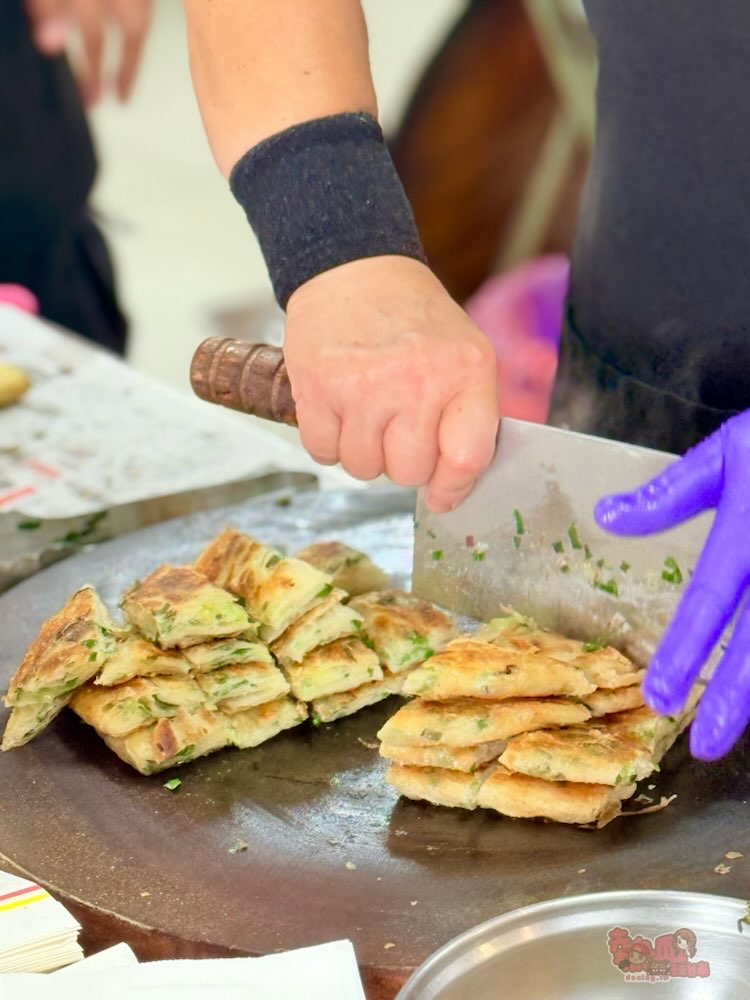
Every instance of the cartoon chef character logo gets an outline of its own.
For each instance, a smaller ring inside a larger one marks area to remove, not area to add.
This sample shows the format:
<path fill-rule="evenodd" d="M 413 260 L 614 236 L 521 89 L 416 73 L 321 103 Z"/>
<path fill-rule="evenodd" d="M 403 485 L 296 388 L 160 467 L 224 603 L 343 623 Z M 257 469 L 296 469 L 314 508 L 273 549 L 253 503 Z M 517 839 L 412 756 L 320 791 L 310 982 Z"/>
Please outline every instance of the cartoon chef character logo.
<path fill-rule="evenodd" d="M 608 932 L 608 945 L 612 963 L 627 981 L 642 982 L 663 982 L 673 978 L 705 978 L 710 976 L 710 964 L 704 960 L 694 961 L 698 950 L 697 934 L 689 928 L 680 928 L 669 934 L 661 935 L 652 940 L 642 935 L 632 935 L 630 931 L 616 926 Z"/>

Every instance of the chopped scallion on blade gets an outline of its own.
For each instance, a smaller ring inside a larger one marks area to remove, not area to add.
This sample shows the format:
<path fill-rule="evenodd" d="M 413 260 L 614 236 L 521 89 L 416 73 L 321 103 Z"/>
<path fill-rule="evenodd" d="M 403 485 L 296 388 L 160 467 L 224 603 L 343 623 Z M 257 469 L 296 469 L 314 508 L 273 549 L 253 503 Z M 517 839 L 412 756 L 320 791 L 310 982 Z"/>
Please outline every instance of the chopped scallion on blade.
<path fill-rule="evenodd" d="M 443 557 L 443 550 L 437 549 L 432 551 L 431 556 L 433 561 L 440 561 Z"/>
<path fill-rule="evenodd" d="M 608 582 L 594 581 L 593 585 L 595 588 L 615 596 L 619 596 L 619 589 L 615 579 L 610 579 Z"/>
<path fill-rule="evenodd" d="M 568 535 L 572 548 L 579 551 L 583 546 L 579 538 L 576 525 L 572 523 L 568 530 Z"/>
<path fill-rule="evenodd" d="M 523 535 L 525 531 L 524 522 L 521 514 L 518 509 L 513 509 L 513 517 L 515 522 L 516 530 L 517 535 Z"/>
<path fill-rule="evenodd" d="M 628 572 L 630 568 L 630 564 L 626 561 L 622 561 L 620 565 L 620 570 L 624 573 Z"/>
<path fill-rule="evenodd" d="M 558 554 L 562 554 L 564 550 L 562 541 L 558 540 L 552 543 L 553 551 Z"/>
<path fill-rule="evenodd" d="M 665 559 L 661 576 L 664 581 L 680 585 L 683 581 L 683 575 L 676 561 L 670 556 Z"/>

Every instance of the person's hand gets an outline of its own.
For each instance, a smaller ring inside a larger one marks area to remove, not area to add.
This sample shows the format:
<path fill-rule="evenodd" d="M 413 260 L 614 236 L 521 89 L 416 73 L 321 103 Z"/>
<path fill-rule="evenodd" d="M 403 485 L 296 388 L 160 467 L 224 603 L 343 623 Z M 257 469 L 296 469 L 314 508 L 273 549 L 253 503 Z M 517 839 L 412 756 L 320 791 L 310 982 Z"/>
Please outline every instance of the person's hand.
<path fill-rule="evenodd" d="M 736 610 L 740 608 L 733 633 L 701 700 L 691 732 L 691 751 L 699 758 L 714 760 L 727 752 L 742 733 L 750 717 L 750 608 L 743 601 L 750 576 L 750 410 L 727 421 L 713 434 L 654 479 L 631 493 L 603 498 L 595 508 L 599 525 L 618 534 L 639 535 L 665 530 L 709 508 L 717 508 L 714 522 L 697 564 L 675 614 L 653 658 L 643 685 L 648 705 L 662 714 L 672 714 L 684 704 L 690 688 Z"/>
<path fill-rule="evenodd" d="M 65 50 L 71 28 L 78 33 L 83 63 L 79 70 L 79 80 L 84 102 L 88 105 L 95 103 L 101 95 L 103 76 L 103 59 L 106 31 L 114 25 L 119 36 L 120 51 L 115 86 L 119 99 L 126 100 L 130 94 L 137 72 L 143 47 L 151 19 L 153 0 L 24 0 L 35 44 L 40 51 L 47 55 L 58 55 Z"/>
<path fill-rule="evenodd" d="M 354 261 L 320 274 L 296 290 L 288 302 L 284 354 L 293 392 L 303 445 L 321 464 L 340 464 L 356 478 L 370 480 L 385 472 L 396 484 L 427 487 L 427 502 L 434 511 L 446 512 L 462 502 L 494 454 L 498 424 L 497 371 L 494 349 L 425 265 L 407 257 L 389 256 Z"/>

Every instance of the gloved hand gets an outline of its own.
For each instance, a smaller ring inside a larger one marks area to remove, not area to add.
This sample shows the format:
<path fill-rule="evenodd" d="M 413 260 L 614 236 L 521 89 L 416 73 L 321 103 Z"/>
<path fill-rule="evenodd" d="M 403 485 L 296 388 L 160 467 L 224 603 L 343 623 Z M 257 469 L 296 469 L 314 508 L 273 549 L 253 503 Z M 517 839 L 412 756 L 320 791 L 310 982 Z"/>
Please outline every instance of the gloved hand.
<path fill-rule="evenodd" d="M 750 575 L 750 410 L 726 421 L 719 429 L 659 475 L 631 493 L 605 497 L 598 503 L 594 514 L 601 527 L 621 535 L 643 535 L 667 529 L 707 509 L 716 508 L 715 519 L 702 552 L 676 612 L 652 660 L 644 684 L 645 699 L 655 711 L 670 715 L 682 706 L 703 665 L 735 611 L 742 605 Z M 735 624 L 733 634 L 701 700 L 691 732 L 691 750 L 695 757 L 711 760 L 726 754 L 742 733 L 750 718 L 750 610 L 744 603 Z"/>

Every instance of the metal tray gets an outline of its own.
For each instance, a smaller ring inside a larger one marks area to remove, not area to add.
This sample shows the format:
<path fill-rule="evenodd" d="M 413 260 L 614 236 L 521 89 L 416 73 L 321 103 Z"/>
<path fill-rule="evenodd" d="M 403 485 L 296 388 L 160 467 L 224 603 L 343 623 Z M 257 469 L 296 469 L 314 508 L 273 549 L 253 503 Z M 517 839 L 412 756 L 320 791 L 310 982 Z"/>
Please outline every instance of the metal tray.
<path fill-rule="evenodd" d="M 666 1000 L 689 997 L 693 1000 L 738 1000 L 750 993 L 750 927 L 742 923 L 748 904 L 742 900 L 697 893 L 659 892 L 610 892 L 549 901 L 511 912 L 482 924 L 453 940 L 425 962 L 399 993 L 397 1000 L 492 1000 L 502 997 L 524 1000 L 603 1000 L 645 994 Z M 686 962 L 674 956 L 673 935 L 686 929 L 695 935 L 695 955 Z M 619 946 L 614 960 L 610 948 L 610 932 L 620 929 L 616 939 L 637 952 L 636 965 L 631 965 Z M 640 961 L 650 946 L 657 957 Z M 620 961 L 628 963 L 623 969 L 618 967 Z"/>
<path fill-rule="evenodd" d="M 285 471 L 270 468 L 241 479 L 137 500 L 73 517 L 59 518 L 33 518 L 18 512 L 0 513 L 0 593 L 43 568 L 71 555 L 89 545 L 99 543 L 171 519 L 240 502 L 285 488 L 291 492 L 315 487 L 316 477 L 310 473 Z"/>

